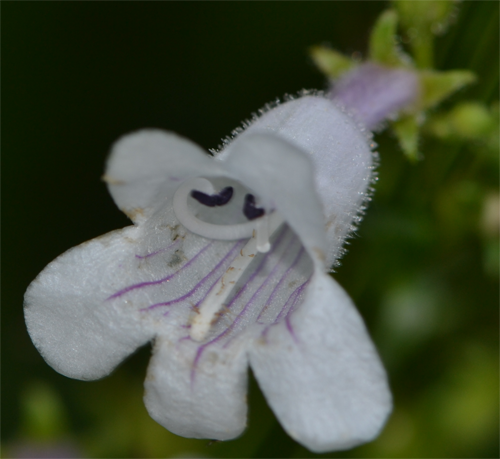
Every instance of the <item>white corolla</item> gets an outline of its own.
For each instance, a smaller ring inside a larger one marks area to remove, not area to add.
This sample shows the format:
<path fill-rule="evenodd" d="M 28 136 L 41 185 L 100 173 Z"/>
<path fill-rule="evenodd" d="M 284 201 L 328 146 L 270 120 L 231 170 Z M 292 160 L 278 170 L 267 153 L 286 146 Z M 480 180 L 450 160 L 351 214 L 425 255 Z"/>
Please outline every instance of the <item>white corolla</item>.
<path fill-rule="evenodd" d="M 138 347 L 152 340 L 155 346 L 145 383 L 145 403 L 151 416 L 170 431 L 188 437 L 228 440 L 241 434 L 246 425 L 247 370 L 250 365 L 270 406 L 289 435 L 315 452 L 346 449 L 374 438 L 381 430 L 391 409 L 391 397 L 385 371 L 364 325 L 350 298 L 329 274 L 329 268 L 341 254 L 343 241 L 358 220 L 372 176 L 372 152 L 365 133 L 331 101 L 319 96 L 303 96 L 267 111 L 212 157 L 191 142 L 167 131 L 143 130 L 124 137 L 114 145 L 104 175 L 115 203 L 133 220 L 134 225 L 96 238 L 66 252 L 48 265 L 29 287 L 25 299 L 25 319 L 34 345 L 53 368 L 66 376 L 87 380 L 104 377 Z"/>

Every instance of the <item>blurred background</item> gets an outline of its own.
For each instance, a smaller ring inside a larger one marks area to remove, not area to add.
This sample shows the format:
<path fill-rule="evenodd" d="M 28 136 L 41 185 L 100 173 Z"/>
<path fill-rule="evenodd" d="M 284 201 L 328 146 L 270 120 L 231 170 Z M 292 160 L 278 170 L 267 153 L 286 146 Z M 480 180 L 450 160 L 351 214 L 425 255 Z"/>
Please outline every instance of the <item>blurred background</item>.
<path fill-rule="evenodd" d="M 209 149 L 267 102 L 304 88 L 325 88 L 326 81 L 308 57 L 308 46 L 327 43 L 347 54 L 359 52 L 364 56 L 371 27 L 387 2 L 6 2 L 2 3 L 3 105 L 4 274 L 2 336 L 2 457 L 317 457 L 290 439 L 279 426 L 251 376 L 249 428 L 239 439 L 222 443 L 185 439 L 171 434 L 149 418 L 142 402 L 143 382 L 151 348 L 142 348 L 104 380 L 92 382 L 72 381 L 49 368 L 34 348 L 25 329 L 22 311 L 24 290 L 47 263 L 72 246 L 131 223 L 115 206 L 100 179 L 110 145 L 123 134 L 146 126 L 172 130 Z M 499 457 L 498 348 L 498 243 L 499 201 L 497 136 L 469 141 L 452 138 L 423 137 L 419 148 L 425 158 L 414 166 L 404 158 L 391 134 L 376 135 L 380 157 L 379 178 L 372 203 L 335 276 L 353 298 L 361 312 L 389 371 L 396 409 L 379 439 L 351 451 L 321 455 L 327 457 Z M 498 2 L 463 2 L 448 33 L 436 39 L 436 69 L 464 68 L 476 72 L 478 83 L 454 95 L 446 104 L 473 100 L 498 113 Z"/>

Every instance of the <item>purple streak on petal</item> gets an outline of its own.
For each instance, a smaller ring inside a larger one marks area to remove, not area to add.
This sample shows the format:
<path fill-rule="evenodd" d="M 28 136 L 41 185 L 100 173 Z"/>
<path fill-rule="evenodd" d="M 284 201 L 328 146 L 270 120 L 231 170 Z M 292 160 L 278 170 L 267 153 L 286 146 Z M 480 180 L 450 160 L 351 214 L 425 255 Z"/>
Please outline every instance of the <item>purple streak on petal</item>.
<path fill-rule="evenodd" d="M 297 344 L 299 341 L 294 331 L 290 320 L 291 314 L 295 309 L 295 307 L 300 296 L 302 292 L 307 286 L 309 283 L 311 279 L 311 277 L 299 287 L 297 295 L 294 300 L 287 313 L 286 312 L 285 320 L 287 328 L 292 337 Z"/>
<path fill-rule="evenodd" d="M 293 243 L 296 238 L 294 235 L 285 250 L 283 254 L 275 265 L 271 272 L 257 290 L 252 296 L 230 326 L 225 330 L 223 334 L 219 335 L 219 338 L 226 334 L 230 332 L 244 317 L 246 313 L 251 307 L 254 302 L 260 295 L 262 291 L 269 283 L 275 274 L 282 262 L 287 253 L 288 250 Z M 224 344 L 223 348 L 226 348 L 232 341 L 233 337 Z"/>
<path fill-rule="evenodd" d="M 285 319 L 285 321 L 287 329 L 291 335 L 293 340 L 298 344 L 299 342 L 298 338 L 297 338 L 291 325 L 289 317 L 287 316 Z"/>
<path fill-rule="evenodd" d="M 263 336 L 265 336 L 270 328 L 271 327 L 278 324 L 280 319 L 280 316 L 284 310 L 288 309 L 288 305 L 290 304 L 294 304 L 297 299 L 298 295 L 298 291 L 300 287 L 299 287 L 293 291 L 288 298 L 277 317 L 272 323 L 266 326 L 262 333 Z"/>
<path fill-rule="evenodd" d="M 272 303 L 279 289 L 283 283 L 295 267 L 305 252 L 302 246 L 292 264 L 287 270 L 273 290 L 268 300 L 264 306 L 256 320 L 257 324 L 264 311 L 267 309 L 268 305 Z"/>
<path fill-rule="evenodd" d="M 262 269 L 272 253 L 274 253 L 283 240 L 284 236 L 287 232 L 288 226 L 285 225 L 281 233 L 273 244 L 271 250 L 264 255 L 258 267 L 252 274 L 245 285 L 231 301 L 227 306 L 229 309 L 234 303 L 246 290 L 251 282 L 255 279 Z M 197 366 L 202 354 L 206 347 L 217 342 L 232 329 L 237 321 L 247 309 L 248 303 L 247 304 L 229 327 L 216 337 L 210 341 L 200 346 L 197 351 L 191 370 L 191 386 L 193 385 Z M 250 301 L 254 298 L 255 294 L 254 293 Z M 293 237 L 297 237 L 294 234 Z"/>
<path fill-rule="evenodd" d="M 234 304 L 242 295 L 246 291 L 247 291 L 250 285 L 260 273 L 271 254 L 275 252 L 283 240 L 284 236 L 287 232 L 288 227 L 286 225 L 279 236 L 273 244 L 272 249 L 263 256 L 261 262 L 257 268 L 252 274 L 241 290 L 237 294 L 230 302 L 227 306 L 228 309 L 232 307 Z"/>
<path fill-rule="evenodd" d="M 189 335 L 179 338 L 175 346 L 176 348 L 177 350 L 179 346 L 182 341 L 191 340 L 191 339 L 190 335 Z"/>
<path fill-rule="evenodd" d="M 248 290 L 250 284 L 260 273 L 271 254 L 275 252 L 283 240 L 284 237 L 287 232 L 288 228 L 287 226 L 284 226 L 281 232 L 275 241 L 272 245 L 271 250 L 264 255 L 260 263 L 257 268 L 252 274 L 245 284 L 230 302 L 227 306 L 228 309 L 232 307 L 235 302 L 239 299 L 244 292 Z"/>
<path fill-rule="evenodd" d="M 285 311 L 288 309 L 287 314 L 286 312 L 286 317 L 288 317 L 290 313 L 293 309 L 296 304 L 299 297 L 299 296 L 305 288 L 309 282 L 310 279 L 306 281 L 297 288 L 290 296 L 273 323 L 275 324 L 281 321 L 281 320 L 285 314 Z M 286 307 L 289 303 L 289 302 L 292 297 L 293 297 L 293 299 L 289 308 Z"/>
<path fill-rule="evenodd" d="M 276 244 L 279 244 L 279 240 L 281 239 L 282 234 L 273 244 L 272 250 L 266 255 L 257 269 L 257 271 L 253 273 L 250 279 L 227 306 L 229 309 L 236 299 L 240 297 L 245 290 L 249 282 L 255 277 L 262 267 L 266 257 L 271 254 L 274 249 Z M 194 306 L 197 307 L 203 302 L 210 292 L 218 283 L 222 275 L 215 280 L 211 286 L 207 291 L 204 296 L 201 297 Z M 240 249 L 239 245 L 236 249 Z M 284 230 L 283 233 L 284 235 Z"/>
<path fill-rule="evenodd" d="M 136 255 L 135 256 L 136 258 L 141 259 L 145 259 L 153 256 L 163 252 L 170 249 L 176 245 L 182 240 L 181 238 L 177 238 L 173 243 L 168 246 L 164 248 L 148 254 L 144 256 Z"/>
<path fill-rule="evenodd" d="M 294 341 L 298 344 L 299 340 L 295 333 L 291 324 L 290 317 L 290 313 L 294 310 L 300 296 L 302 292 L 306 287 L 311 279 L 309 279 L 301 285 L 295 292 L 297 292 L 290 307 L 287 312 L 285 318 L 285 322 L 287 329 L 291 335 Z M 275 322 L 278 323 L 279 319 L 278 316 Z"/>
<path fill-rule="evenodd" d="M 156 281 L 143 282 L 136 284 L 130 286 L 120 290 L 106 299 L 106 301 L 117 298 L 133 290 L 160 284 L 169 281 L 176 276 L 186 268 L 188 267 L 202 254 L 214 243 L 212 242 L 207 245 L 190 260 L 182 267 L 178 271 L 166 277 Z"/>
<path fill-rule="evenodd" d="M 327 93 L 327 97 L 345 107 L 370 130 L 378 127 L 383 121 L 396 115 L 399 111 L 412 106 L 419 94 L 420 89 L 418 77 L 416 72 L 402 68 L 390 68 L 369 62 L 358 67 L 335 81 L 331 90 Z"/>
<path fill-rule="evenodd" d="M 291 293 L 289 297 L 285 303 L 282 307 L 279 313 L 275 319 L 270 325 L 274 325 L 280 322 L 284 315 L 285 315 L 285 311 L 289 309 L 288 306 L 294 305 L 299 295 L 299 291 L 300 287 L 298 287 Z"/>
<path fill-rule="evenodd" d="M 165 302 L 157 303 L 141 309 L 143 311 L 154 309 L 161 306 L 169 306 L 176 303 L 180 302 L 186 299 L 191 296 L 199 290 L 204 284 L 210 280 L 210 278 L 228 261 L 229 257 L 232 261 L 237 254 L 236 253 L 247 241 L 240 241 L 234 245 L 232 249 L 230 249 L 223 259 L 216 265 L 216 267 L 199 282 L 186 294 L 176 299 Z M 223 275 L 221 274 L 217 279 L 217 281 Z"/>
<path fill-rule="evenodd" d="M 263 282 L 244 307 L 240 313 L 233 322 L 224 333 L 226 333 L 233 329 L 241 320 L 246 312 L 252 305 L 261 293 L 262 291 L 269 283 L 282 263 L 290 247 L 296 242 L 297 238 L 294 234 L 289 243 L 285 249 L 283 254 L 278 261 L 270 273 Z M 224 348 L 228 346 L 232 339 L 231 339 L 223 345 Z M 269 303 L 267 301 L 266 305 Z"/>
<path fill-rule="evenodd" d="M 286 314 L 285 319 L 286 326 L 291 335 L 294 340 L 298 343 L 299 341 L 294 332 L 289 319 L 289 314 L 294 308 L 302 292 L 309 282 L 311 280 L 309 279 L 302 284 L 293 291 L 283 306 L 273 323 L 265 327 L 265 328 L 260 335 L 266 340 L 266 336 L 268 332 L 271 327 L 276 325 L 280 322 L 284 315 L 284 311 L 289 310 Z M 290 307 L 287 306 L 290 305 Z"/>
<path fill-rule="evenodd" d="M 195 305 L 195 307 L 198 307 L 205 299 L 209 294 L 214 287 L 218 284 L 218 282 L 222 276 L 222 275 L 218 277 L 207 291 L 203 297 L 201 297 Z M 236 295 L 235 299 L 239 297 L 242 293 L 243 289 Z M 227 305 L 228 309 L 232 304 L 234 300 Z M 275 243 L 272 244 L 275 244 L 278 242 L 278 238 Z M 272 252 L 275 248 L 273 247 L 274 248 L 270 251 Z M 258 270 L 261 267 L 259 266 Z M 234 259 L 230 261 L 232 261 L 235 259 L 233 258 Z M 270 254 L 269 252 L 268 255 Z"/>

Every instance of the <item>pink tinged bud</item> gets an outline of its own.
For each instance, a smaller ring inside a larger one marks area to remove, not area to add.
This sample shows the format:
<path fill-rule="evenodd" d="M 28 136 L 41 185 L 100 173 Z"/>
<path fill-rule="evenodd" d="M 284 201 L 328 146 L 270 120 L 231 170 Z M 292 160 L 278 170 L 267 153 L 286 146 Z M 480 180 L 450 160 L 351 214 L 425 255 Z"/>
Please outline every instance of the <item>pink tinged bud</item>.
<path fill-rule="evenodd" d="M 396 116 L 399 111 L 411 107 L 415 102 L 420 92 L 418 77 L 414 71 L 401 68 L 390 68 L 371 63 L 365 63 L 334 82 L 333 86 L 328 95 L 332 100 L 348 109 L 368 130 L 374 130 L 385 120 Z"/>

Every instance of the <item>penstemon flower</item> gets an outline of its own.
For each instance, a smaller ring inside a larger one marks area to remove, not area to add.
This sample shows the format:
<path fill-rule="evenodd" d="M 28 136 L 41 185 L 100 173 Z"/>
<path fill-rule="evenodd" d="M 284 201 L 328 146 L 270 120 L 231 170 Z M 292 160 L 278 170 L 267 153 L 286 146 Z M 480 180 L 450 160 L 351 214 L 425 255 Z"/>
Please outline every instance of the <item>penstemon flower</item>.
<path fill-rule="evenodd" d="M 25 299 L 25 320 L 33 342 L 48 363 L 65 376 L 87 380 L 104 377 L 139 346 L 154 340 L 153 355 L 145 382 L 145 402 L 150 415 L 169 430 L 181 436 L 226 440 L 239 436 L 246 426 L 246 402 L 247 370 L 250 365 L 272 409 L 289 435 L 313 451 L 320 452 L 349 448 L 374 438 L 383 426 L 392 406 L 385 371 L 362 321 L 350 298 L 327 272 L 341 254 L 343 242 L 358 220 L 372 176 L 373 156 L 366 134 L 330 100 L 318 95 L 307 95 L 270 108 L 211 158 L 196 145 L 172 133 L 155 130 L 138 131 L 119 140 L 112 149 L 104 178 L 118 207 L 133 219 L 134 225 L 99 237 L 66 252 L 46 267 L 28 289 Z"/>

